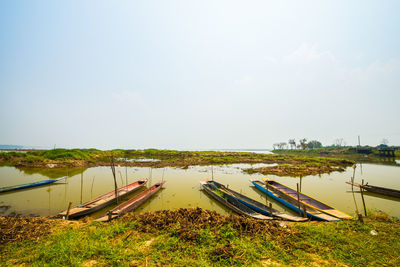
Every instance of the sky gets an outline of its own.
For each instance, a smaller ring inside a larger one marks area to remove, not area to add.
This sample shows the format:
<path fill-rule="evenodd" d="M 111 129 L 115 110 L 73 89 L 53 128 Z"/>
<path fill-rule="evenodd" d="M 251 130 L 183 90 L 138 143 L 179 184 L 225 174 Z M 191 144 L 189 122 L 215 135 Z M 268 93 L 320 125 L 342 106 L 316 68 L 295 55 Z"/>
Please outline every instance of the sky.
<path fill-rule="evenodd" d="M 378 145 L 384 137 L 392 145 L 400 145 L 400 28 L 400 1 L 120 1 L 19 1 L 0 1 L 0 144 L 11 144 L 35 147 L 94 148 L 104 149 L 126 148 L 199 149 L 271 148 L 274 143 L 303 138 L 320 140 L 323 145 L 332 145 L 335 139 L 343 138 L 348 145 L 355 145 L 360 134 L 362 145 Z"/>

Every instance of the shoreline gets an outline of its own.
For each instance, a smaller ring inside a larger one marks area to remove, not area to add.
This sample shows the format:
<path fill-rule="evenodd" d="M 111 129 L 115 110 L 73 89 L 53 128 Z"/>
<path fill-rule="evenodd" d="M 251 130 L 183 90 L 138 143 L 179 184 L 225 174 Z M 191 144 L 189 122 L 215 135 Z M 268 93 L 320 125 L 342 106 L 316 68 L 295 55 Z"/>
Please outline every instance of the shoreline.
<path fill-rule="evenodd" d="M 154 150 L 156 149 L 138 150 L 120 150 L 104 151 L 93 149 L 55 149 L 51 150 L 28 151 L 24 153 L 12 152 L 4 152 L 0 153 L 0 166 L 10 166 L 28 168 L 46 168 L 50 169 L 80 167 L 110 166 L 112 157 L 114 159 L 114 163 L 121 166 L 161 168 L 166 167 L 173 167 L 186 169 L 190 166 L 200 166 L 234 164 L 257 164 L 261 163 L 268 164 L 277 164 L 276 166 L 272 166 L 260 168 L 251 168 L 245 171 L 248 173 L 259 173 L 264 175 L 273 174 L 283 176 L 291 176 L 296 177 L 310 175 L 329 173 L 336 171 L 342 172 L 348 167 L 356 163 L 352 160 L 340 158 L 332 158 L 311 156 L 282 154 L 284 155 L 243 152 L 198 151 Z"/>

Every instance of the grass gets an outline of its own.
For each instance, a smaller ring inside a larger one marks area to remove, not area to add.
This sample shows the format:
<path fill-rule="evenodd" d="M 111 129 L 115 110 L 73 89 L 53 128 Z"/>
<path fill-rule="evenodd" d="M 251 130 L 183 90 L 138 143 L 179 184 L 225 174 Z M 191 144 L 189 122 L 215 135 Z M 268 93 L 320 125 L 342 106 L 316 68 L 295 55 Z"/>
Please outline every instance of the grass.
<path fill-rule="evenodd" d="M 194 151 L 159 150 L 155 149 L 135 150 L 124 150 L 118 149 L 105 151 L 94 149 L 54 149 L 50 150 L 32 150 L 25 153 L 18 152 L 0 153 L 0 165 L 5 165 L 21 167 L 49 168 L 78 167 L 89 167 L 110 165 L 110 157 L 112 154 L 118 165 L 124 165 L 142 167 L 175 167 L 184 168 L 195 165 L 215 165 L 241 163 L 265 163 L 267 164 L 276 163 L 280 166 L 276 168 L 268 168 L 252 171 L 264 174 L 291 175 L 294 176 L 324 173 L 333 171 L 344 170 L 335 167 L 346 167 L 351 165 L 355 162 L 346 159 L 330 158 L 324 158 L 312 156 L 296 155 L 281 155 L 241 152 Z M 125 159 L 139 159 L 144 158 L 157 159 L 157 161 L 134 161 L 126 162 Z"/>
<path fill-rule="evenodd" d="M 394 158 L 380 157 L 378 151 L 373 148 L 370 154 L 366 155 L 357 153 L 357 151 L 352 147 L 324 147 L 326 148 L 306 149 L 295 149 L 273 150 L 273 153 L 281 155 L 294 155 L 311 157 L 315 158 L 322 157 L 336 158 L 343 159 L 349 159 L 358 162 L 373 163 L 396 164 Z M 400 150 L 395 150 L 395 157 L 400 157 Z"/>
<path fill-rule="evenodd" d="M 119 265 L 123 266 L 134 265 L 158 265 L 199 266 L 220 265 L 225 266 L 275 264 L 298 266 L 299 265 L 349 265 L 354 266 L 373 265 L 400 266 L 400 228 L 399 221 L 383 215 L 373 214 L 362 223 L 355 221 L 344 221 L 328 223 L 315 222 L 301 223 L 286 223 L 282 228 L 278 223 L 262 222 L 267 225 L 267 231 L 256 234 L 244 230 L 240 225 L 246 223 L 242 219 L 238 225 L 228 221 L 219 224 L 207 223 L 200 225 L 188 224 L 189 218 L 182 217 L 174 223 L 164 227 L 146 227 L 145 223 L 130 215 L 106 224 L 95 222 L 80 222 L 57 227 L 56 231 L 37 240 L 30 240 L 6 244 L 0 253 L 0 263 L 5 266 L 14 265 Z M 378 235 L 371 235 L 371 231 L 376 231 Z"/>

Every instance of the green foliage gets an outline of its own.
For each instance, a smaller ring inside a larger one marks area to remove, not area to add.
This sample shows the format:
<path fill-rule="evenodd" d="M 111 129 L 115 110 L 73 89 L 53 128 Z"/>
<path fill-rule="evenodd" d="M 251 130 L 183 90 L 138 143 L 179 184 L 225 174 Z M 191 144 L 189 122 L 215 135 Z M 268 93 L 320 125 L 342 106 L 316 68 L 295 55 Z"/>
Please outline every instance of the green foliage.
<path fill-rule="evenodd" d="M 381 265 L 399 266 L 400 262 L 400 223 L 377 213 L 367 218 L 365 223 L 354 221 L 345 221 L 328 223 L 318 222 L 288 224 L 290 235 L 281 236 L 279 231 L 272 231 L 272 234 L 250 234 L 236 230 L 228 223 L 215 228 L 190 228 L 177 224 L 163 230 L 153 230 L 149 233 L 137 231 L 139 225 L 137 221 L 117 220 L 110 223 L 102 223 L 96 222 L 62 227 L 54 233 L 37 241 L 25 241 L 8 245 L 1 251 L 0 264 L 4 266 L 17 265 L 43 265 L 60 266 L 71 265 L 75 266 L 88 265 L 143 265 L 206 266 L 269 265 L 346 265 L 350 266 Z M 378 235 L 371 235 L 372 230 L 376 231 Z"/>

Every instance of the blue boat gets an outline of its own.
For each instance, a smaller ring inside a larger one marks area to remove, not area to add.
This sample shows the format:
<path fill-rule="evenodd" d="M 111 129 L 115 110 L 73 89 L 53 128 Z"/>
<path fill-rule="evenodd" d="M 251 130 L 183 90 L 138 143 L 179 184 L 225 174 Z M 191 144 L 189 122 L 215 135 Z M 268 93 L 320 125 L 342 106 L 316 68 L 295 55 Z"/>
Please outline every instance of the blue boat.
<path fill-rule="evenodd" d="M 211 183 L 220 190 L 226 193 L 231 195 L 238 200 L 238 201 L 247 206 L 253 210 L 263 215 L 276 217 L 283 220 L 293 221 L 300 222 L 306 221 L 309 219 L 303 217 L 295 216 L 288 214 L 272 208 L 272 206 L 269 207 L 262 203 L 252 199 L 233 190 L 228 188 L 223 185 L 219 183 L 214 181 L 210 181 L 210 183 Z"/>
<path fill-rule="evenodd" d="M 216 200 L 225 206 L 238 214 L 261 220 L 272 220 L 273 218 L 259 213 L 238 201 L 235 197 L 220 190 L 210 181 L 201 181 L 200 183 L 204 191 Z"/>
<path fill-rule="evenodd" d="M 310 206 L 305 207 L 305 206 L 299 208 L 299 205 L 297 200 L 278 190 L 274 186 L 269 185 L 267 191 L 267 184 L 261 181 L 251 180 L 249 181 L 259 190 L 265 194 L 267 192 L 268 196 L 279 202 L 289 208 L 299 213 L 304 216 L 304 209 L 307 216 L 313 219 L 325 221 L 339 221 L 340 219 L 327 214 L 316 209 Z"/>
<path fill-rule="evenodd" d="M 53 183 L 60 180 L 64 179 L 68 176 L 66 176 L 55 179 L 52 179 L 39 181 L 25 184 L 10 186 L 0 188 L 0 193 L 12 191 L 29 188 L 41 186 Z"/>

